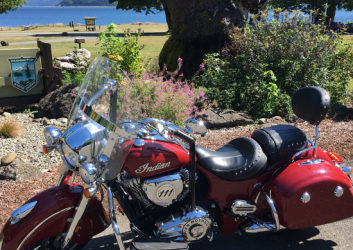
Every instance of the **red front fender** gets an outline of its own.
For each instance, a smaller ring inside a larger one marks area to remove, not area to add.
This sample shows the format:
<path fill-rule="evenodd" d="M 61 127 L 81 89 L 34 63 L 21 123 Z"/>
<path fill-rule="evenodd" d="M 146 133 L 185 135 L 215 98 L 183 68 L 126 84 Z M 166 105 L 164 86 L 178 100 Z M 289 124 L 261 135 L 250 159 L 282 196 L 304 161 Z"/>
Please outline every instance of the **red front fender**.
<path fill-rule="evenodd" d="M 68 218 L 72 218 L 75 212 L 75 208 L 80 202 L 82 195 L 82 187 L 70 185 L 60 185 L 46 190 L 27 201 L 27 203 L 37 201 L 35 208 L 24 218 L 17 223 L 13 225 L 8 220 L 0 235 L 0 239 L 3 239 L 3 244 L 1 250 L 21 250 L 26 248 L 45 238 L 53 236 L 57 236 L 67 232 L 69 225 Z M 73 239 L 73 243 L 84 243 L 88 241 L 95 235 L 103 231 L 111 223 L 103 208 L 100 204 L 94 211 L 85 215 L 81 224 L 81 228 Z M 97 199 L 93 198 L 90 203 L 89 207 L 95 207 L 98 203 Z"/>

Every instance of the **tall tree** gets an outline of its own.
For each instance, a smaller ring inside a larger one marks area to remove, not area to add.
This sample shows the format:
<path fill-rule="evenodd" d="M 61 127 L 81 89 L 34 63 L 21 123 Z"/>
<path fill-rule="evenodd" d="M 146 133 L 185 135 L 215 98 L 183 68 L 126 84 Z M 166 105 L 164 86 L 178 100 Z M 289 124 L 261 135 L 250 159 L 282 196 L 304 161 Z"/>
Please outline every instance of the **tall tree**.
<path fill-rule="evenodd" d="M 26 65 L 26 71 L 25 69 L 26 75 L 26 76 L 29 80 L 31 77 L 31 71 L 30 71 L 28 63 Z"/>
<path fill-rule="evenodd" d="M 177 66 L 177 60 L 179 57 L 183 59 L 183 72 L 185 77 L 190 78 L 198 69 L 202 61 L 204 54 L 220 51 L 225 55 L 227 52 L 227 46 L 230 42 L 232 30 L 236 27 L 242 27 L 247 23 L 249 9 L 263 9 L 269 0 L 238 0 L 235 5 L 232 0 L 129 0 L 119 0 L 117 3 L 117 9 L 130 10 L 134 10 L 138 12 L 152 13 L 163 10 L 165 11 L 166 19 L 171 35 L 165 44 L 159 56 L 159 61 L 161 68 L 165 63 L 169 70 L 174 70 Z M 110 0 L 110 2 L 117 2 L 114 0 Z"/>
<path fill-rule="evenodd" d="M 0 3 L 0 14 L 7 13 L 7 11 L 11 11 L 15 10 L 19 7 L 21 7 L 27 2 L 24 0 L 1 0 Z"/>
<path fill-rule="evenodd" d="M 326 18 L 325 23 L 334 22 L 335 16 L 337 10 L 344 9 L 347 11 L 353 11 L 353 0 L 271 0 L 271 5 L 275 7 L 284 8 L 288 10 L 299 9 L 305 13 L 309 13 L 309 10 L 312 10 L 326 11 Z M 327 3 L 328 7 L 324 10 L 323 5 L 324 7 Z M 315 21 L 319 21 L 318 20 L 320 16 L 317 16 Z"/>

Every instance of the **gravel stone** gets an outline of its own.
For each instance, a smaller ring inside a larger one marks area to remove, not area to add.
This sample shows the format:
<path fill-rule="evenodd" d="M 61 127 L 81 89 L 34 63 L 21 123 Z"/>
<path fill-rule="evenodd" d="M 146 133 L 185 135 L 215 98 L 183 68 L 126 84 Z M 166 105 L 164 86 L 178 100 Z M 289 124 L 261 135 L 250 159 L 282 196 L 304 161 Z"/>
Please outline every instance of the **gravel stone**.
<path fill-rule="evenodd" d="M 40 118 L 35 118 L 37 119 L 33 119 L 32 122 L 37 123 L 41 123 L 42 121 L 42 119 Z"/>
<path fill-rule="evenodd" d="M 68 120 L 68 119 L 63 117 L 63 118 L 56 119 L 58 120 L 56 121 L 63 123 L 63 124 L 67 124 Z"/>
<path fill-rule="evenodd" d="M 12 152 L 6 155 L 1 158 L 1 165 L 4 166 L 8 165 L 15 160 L 16 156 L 17 156 L 15 152 Z"/>
<path fill-rule="evenodd" d="M 51 151 L 48 155 L 44 155 L 42 149 L 42 145 L 47 143 L 44 138 L 43 131 L 46 126 L 38 122 L 31 123 L 32 119 L 26 114 L 14 114 L 11 116 L 11 120 L 14 120 L 22 124 L 23 130 L 18 137 L 12 138 L 0 138 L 0 158 L 12 152 L 17 152 L 17 158 L 24 162 L 36 167 L 40 170 L 45 169 L 49 169 L 60 164 L 61 164 L 61 158 L 56 150 Z M 8 119 L 0 115 L 0 124 Z"/>
<path fill-rule="evenodd" d="M 3 115 L 5 117 L 10 117 L 12 115 L 10 113 L 6 112 L 4 112 Z"/>
<path fill-rule="evenodd" d="M 258 125 L 259 124 L 265 124 L 266 122 L 266 118 L 263 118 L 259 119 Z"/>
<path fill-rule="evenodd" d="M 43 125 L 48 126 L 52 124 L 50 120 L 46 118 L 42 118 L 44 119 L 42 121 Z"/>

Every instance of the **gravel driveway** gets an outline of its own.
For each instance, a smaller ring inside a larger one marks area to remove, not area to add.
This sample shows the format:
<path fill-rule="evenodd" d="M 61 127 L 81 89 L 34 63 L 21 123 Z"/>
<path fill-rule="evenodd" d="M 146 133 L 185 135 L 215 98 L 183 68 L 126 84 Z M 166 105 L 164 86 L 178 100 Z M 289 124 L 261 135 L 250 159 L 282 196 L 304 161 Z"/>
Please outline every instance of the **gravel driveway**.
<path fill-rule="evenodd" d="M 353 250 L 353 234 L 351 233 L 353 228 L 353 217 L 348 219 L 334 223 L 307 229 L 297 230 L 282 230 L 277 233 L 270 233 L 244 234 L 241 236 L 235 234 L 221 235 L 215 235 L 214 239 L 211 243 L 207 241 L 190 245 L 190 250 L 214 250 L 218 249 L 227 250 L 256 250 L 291 249 L 320 250 L 336 249 L 343 250 Z M 83 250 L 90 250 L 94 249 L 109 250 L 118 249 L 117 243 L 111 227 L 105 231 L 93 238 Z M 132 235 L 129 232 L 127 218 L 119 215 L 118 222 L 125 241 L 131 239 Z"/>

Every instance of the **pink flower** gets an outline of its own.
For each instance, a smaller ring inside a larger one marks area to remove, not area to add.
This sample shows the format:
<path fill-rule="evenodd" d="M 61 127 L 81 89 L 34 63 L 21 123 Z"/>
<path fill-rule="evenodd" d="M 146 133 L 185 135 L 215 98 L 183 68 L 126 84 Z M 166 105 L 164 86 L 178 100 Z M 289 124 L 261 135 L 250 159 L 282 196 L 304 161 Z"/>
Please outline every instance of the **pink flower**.
<path fill-rule="evenodd" d="M 178 60 L 177 60 L 179 63 L 182 62 L 182 58 L 178 58 Z"/>
<path fill-rule="evenodd" d="M 200 64 L 200 67 L 203 68 L 204 68 L 204 64 Z"/>
<path fill-rule="evenodd" d="M 181 77 L 183 77 L 183 74 L 178 75 Z"/>

